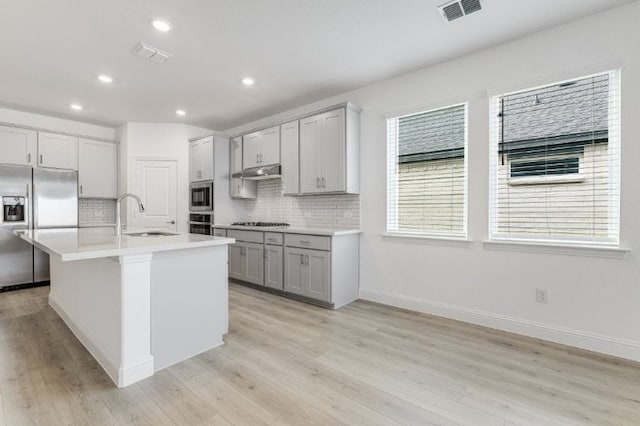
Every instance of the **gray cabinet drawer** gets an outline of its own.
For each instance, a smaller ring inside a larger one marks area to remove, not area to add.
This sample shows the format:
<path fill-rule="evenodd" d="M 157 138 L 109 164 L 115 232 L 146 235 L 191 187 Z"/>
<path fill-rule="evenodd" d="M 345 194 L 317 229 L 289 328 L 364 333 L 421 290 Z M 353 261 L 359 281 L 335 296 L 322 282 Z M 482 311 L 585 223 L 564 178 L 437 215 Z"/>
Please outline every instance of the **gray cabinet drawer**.
<path fill-rule="evenodd" d="M 215 228 L 213 230 L 213 234 L 214 236 L 223 237 L 227 237 L 227 229 Z"/>
<path fill-rule="evenodd" d="M 238 241 L 250 242 L 257 243 L 263 243 L 264 233 L 260 231 L 247 231 L 243 230 L 229 229 L 227 232 L 227 238 L 234 238 Z"/>
<path fill-rule="evenodd" d="M 327 251 L 331 250 L 331 237 L 309 235 L 301 234 L 285 234 L 285 245 L 291 247 L 297 247 Z"/>
<path fill-rule="evenodd" d="M 265 244 L 278 245 L 282 245 L 283 243 L 283 234 L 281 233 L 267 232 L 265 234 L 264 240 Z"/>

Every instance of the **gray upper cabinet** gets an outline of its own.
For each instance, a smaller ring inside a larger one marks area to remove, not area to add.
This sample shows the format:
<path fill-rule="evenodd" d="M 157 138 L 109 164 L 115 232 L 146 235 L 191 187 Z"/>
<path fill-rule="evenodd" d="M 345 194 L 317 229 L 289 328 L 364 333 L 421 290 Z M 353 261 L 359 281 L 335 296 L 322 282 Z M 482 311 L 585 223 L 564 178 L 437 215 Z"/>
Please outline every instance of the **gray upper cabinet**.
<path fill-rule="evenodd" d="M 294 194 L 300 193 L 299 175 L 299 121 L 296 120 L 282 125 L 280 130 L 281 138 L 281 148 L 282 152 L 281 157 L 283 192 L 285 195 Z"/>
<path fill-rule="evenodd" d="M 35 131 L 11 127 L 0 126 L 0 164 L 8 164 L 34 166 L 36 164 L 37 148 L 37 132 Z"/>
<path fill-rule="evenodd" d="M 206 181 L 214 179 L 214 136 L 209 136 L 190 143 L 190 182 Z"/>
<path fill-rule="evenodd" d="M 270 128 L 254 132 L 243 136 L 243 166 L 245 169 L 254 167 L 271 165 L 280 163 L 280 126 L 275 126 Z"/>
<path fill-rule="evenodd" d="M 230 165 L 230 197 L 237 199 L 255 199 L 257 194 L 257 184 L 255 181 L 251 181 L 240 178 L 233 178 L 232 175 L 243 170 L 243 138 L 239 136 L 229 139 L 230 150 L 229 155 Z"/>
<path fill-rule="evenodd" d="M 299 131 L 299 181 L 301 194 L 342 193 L 359 193 L 359 142 L 360 124 L 359 111 L 347 106 L 301 119 Z"/>

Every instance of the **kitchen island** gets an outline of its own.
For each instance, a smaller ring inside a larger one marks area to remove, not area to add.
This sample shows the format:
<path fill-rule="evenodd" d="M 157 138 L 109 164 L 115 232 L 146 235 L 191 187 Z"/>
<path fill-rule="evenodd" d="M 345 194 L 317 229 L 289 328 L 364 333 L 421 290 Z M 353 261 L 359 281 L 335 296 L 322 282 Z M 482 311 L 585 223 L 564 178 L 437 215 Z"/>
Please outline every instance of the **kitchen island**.
<path fill-rule="evenodd" d="M 19 237 L 50 254 L 51 284 L 49 303 L 99 363 L 118 387 L 124 387 L 150 376 L 156 371 L 221 345 L 228 330 L 228 316 L 227 245 L 233 243 L 234 239 L 191 234 L 154 235 L 150 233 L 127 233 L 117 237 L 113 228 L 71 228 L 16 232 Z"/>

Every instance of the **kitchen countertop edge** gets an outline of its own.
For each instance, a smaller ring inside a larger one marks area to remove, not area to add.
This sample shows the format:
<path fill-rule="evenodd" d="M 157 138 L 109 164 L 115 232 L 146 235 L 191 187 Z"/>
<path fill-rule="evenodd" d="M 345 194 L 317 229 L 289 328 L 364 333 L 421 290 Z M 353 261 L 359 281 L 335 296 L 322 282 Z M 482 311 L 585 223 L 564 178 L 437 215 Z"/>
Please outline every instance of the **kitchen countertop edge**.
<path fill-rule="evenodd" d="M 64 250 L 57 248 L 55 243 L 40 241 L 36 236 L 24 231 L 16 231 L 15 234 L 27 242 L 51 255 L 59 256 L 63 262 L 132 255 L 151 254 L 149 253 L 199 248 L 226 245 L 235 243 L 234 238 L 216 237 L 212 237 L 196 241 L 182 241 L 170 240 L 173 236 L 165 237 L 150 237 L 153 238 L 168 238 L 163 241 L 160 240 L 154 241 L 154 244 L 131 247 L 104 247 L 91 250 L 70 249 Z M 73 238 L 77 233 L 78 230 L 83 229 L 88 230 L 97 228 L 71 228 L 65 230 L 69 231 L 69 238 Z M 179 233 L 176 237 L 192 236 L 196 234 Z M 122 234 L 126 238 L 146 238 L 144 237 L 132 237 Z M 63 229 L 57 229 L 58 233 Z M 139 243 L 145 243 L 141 239 Z"/>
<path fill-rule="evenodd" d="M 337 236 L 359 234 L 363 232 L 358 229 L 335 229 L 288 227 L 268 227 L 246 226 L 223 224 L 215 224 L 211 226 L 214 228 L 241 230 L 271 232 L 283 233 L 316 235 L 327 236 Z"/>

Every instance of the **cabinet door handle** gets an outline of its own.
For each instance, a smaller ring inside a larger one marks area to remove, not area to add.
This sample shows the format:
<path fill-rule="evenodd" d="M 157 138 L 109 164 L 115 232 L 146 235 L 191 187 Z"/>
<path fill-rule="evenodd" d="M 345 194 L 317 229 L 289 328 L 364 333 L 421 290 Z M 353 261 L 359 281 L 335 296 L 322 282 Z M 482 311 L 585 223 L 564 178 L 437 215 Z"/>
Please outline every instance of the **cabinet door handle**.
<path fill-rule="evenodd" d="M 268 240 L 266 241 L 271 242 L 276 242 L 276 239 L 271 237 L 270 237 L 266 239 Z"/>
<path fill-rule="evenodd" d="M 256 163 L 260 164 L 259 163 L 259 154 L 256 154 Z"/>
<path fill-rule="evenodd" d="M 80 189 L 79 187 L 80 191 L 80 194 L 83 194 L 83 185 L 80 185 Z"/>
<path fill-rule="evenodd" d="M 27 162 L 30 163 L 31 163 L 31 153 L 28 153 L 27 156 Z"/>
<path fill-rule="evenodd" d="M 326 181 L 324 177 L 322 179 L 322 187 L 325 188 L 326 188 Z"/>
<path fill-rule="evenodd" d="M 43 162 L 43 156 L 41 153 L 39 157 L 40 161 L 40 164 L 44 163 Z"/>
<path fill-rule="evenodd" d="M 238 189 L 237 192 L 238 190 L 238 195 L 241 195 L 241 185 L 238 185 Z"/>
<path fill-rule="evenodd" d="M 300 255 L 300 262 L 301 260 L 300 264 L 303 265 L 304 265 L 304 255 Z"/>
<path fill-rule="evenodd" d="M 167 221 L 164 223 L 170 224 L 174 224 L 177 222 L 174 220 L 169 220 L 171 221 Z"/>
<path fill-rule="evenodd" d="M 319 188 L 320 186 L 320 178 L 316 178 L 316 188 Z"/>
<path fill-rule="evenodd" d="M 299 243 L 303 245 L 309 245 L 310 243 L 310 241 L 306 240 L 300 240 Z"/>

